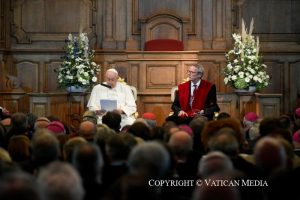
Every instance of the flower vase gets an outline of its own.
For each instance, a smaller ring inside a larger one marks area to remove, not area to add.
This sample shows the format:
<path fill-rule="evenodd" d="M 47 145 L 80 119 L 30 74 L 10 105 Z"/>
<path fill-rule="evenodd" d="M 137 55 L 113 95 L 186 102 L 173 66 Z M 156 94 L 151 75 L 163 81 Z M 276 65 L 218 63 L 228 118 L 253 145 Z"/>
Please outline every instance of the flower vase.
<path fill-rule="evenodd" d="M 86 92 L 87 88 L 80 87 L 78 86 L 79 87 L 74 86 L 70 86 L 66 88 L 67 92 L 70 93 L 82 93 Z"/>
<path fill-rule="evenodd" d="M 247 93 L 250 92 L 246 89 L 235 89 L 234 91 L 237 93 Z"/>
<path fill-rule="evenodd" d="M 256 90 L 256 86 L 249 86 L 248 89 L 235 89 L 235 92 L 238 93 L 254 93 Z"/>
<path fill-rule="evenodd" d="M 256 90 L 256 86 L 249 86 L 248 91 L 251 92 L 255 92 Z"/>

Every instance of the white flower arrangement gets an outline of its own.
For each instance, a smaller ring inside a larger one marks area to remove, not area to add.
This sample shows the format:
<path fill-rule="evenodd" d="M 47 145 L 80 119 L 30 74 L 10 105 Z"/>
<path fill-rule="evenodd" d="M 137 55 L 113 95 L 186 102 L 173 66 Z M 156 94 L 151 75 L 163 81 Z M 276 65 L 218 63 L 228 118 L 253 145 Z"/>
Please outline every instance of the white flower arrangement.
<path fill-rule="evenodd" d="M 253 18 L 250 25 L 250 29 L 248 33 L 243 20 L 242 21 L 242 31 L 241 35 L 235 33 L 232 35 L 234 40 L 234 48 L 227 52 L 225 56 L 227 61 L 227 65 L 224 70 L 224 83 L 236 89 L 247 89 L 251 86 L 256 86 L 256 90 L 260 90 L 268 86 L 270 78 L 265 69 L 268 67 L 260 62 L 262 58 L 259 54 L 259 37 L 255 38 L 252 34 L 253 28 Z"/>
<path fill-rule="evenodd" d="M 66 47 L 65 45 L 66 54 L 64 57 L 64 61 L 56 71 L 57 72 L 58 84 L 60 88 L 66 88 L 72 86 L 86 88 L 90 88 L 97 83 L 97 76 L 100 71 L 100 65 L 99 65 L 92 61 L 94 54 L 94 50 L 89 49 L 89 41 L 86 33 L 80 33 L 79 36 L 74 36 L 71 34 L 68 35 L 68 39 L 66 41 Z"/>

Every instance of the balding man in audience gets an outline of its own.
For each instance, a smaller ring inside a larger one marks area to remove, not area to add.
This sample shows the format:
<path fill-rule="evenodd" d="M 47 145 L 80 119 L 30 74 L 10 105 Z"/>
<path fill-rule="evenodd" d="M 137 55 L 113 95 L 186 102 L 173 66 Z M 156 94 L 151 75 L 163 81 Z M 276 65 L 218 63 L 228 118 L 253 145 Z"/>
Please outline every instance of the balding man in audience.
<path fill-rule="evenodd" d="M 193 140 L 191 135 L 184 130 L 180 130 L 172 134 L 169 140 L 168 145 L 172 151 L 175 162 L 175 171 L 172 177 L 181 180 L 191 180 L 195 179 L 197 172 L 197 166 L 201 155 L 197 154 L 193 151 L 192 152 L 193 146 Z M 173 192 L 177 194 L 175 196 L 181 197 L 183 199 L 189 199 L 191 196 L 192 192 L 192 188 L 190 187 L 182 187 Z"/>
<path fill-rule="evenodd" d="M 86 140 L 90 142 L 93 142 L 95 134 L 96 134 L 97 130 L 96 126 L 93 122 L 89 121 L 84 121 L 80 124 L 79 131 L 79 136 L 83 137 Z"/>
<path fill-rule="evenodd" d="M 284 147 L 276 138 L 273 138 L 269 136 L 265 136 L 265 137 L 259 140 L 256 145 L 254 149 L 254 154 L 255 164 L 258 168 L 263 174 L 263 175 L 268 176 L 281 170 L 285 170 L 286 168 L 287 158 Z"/>

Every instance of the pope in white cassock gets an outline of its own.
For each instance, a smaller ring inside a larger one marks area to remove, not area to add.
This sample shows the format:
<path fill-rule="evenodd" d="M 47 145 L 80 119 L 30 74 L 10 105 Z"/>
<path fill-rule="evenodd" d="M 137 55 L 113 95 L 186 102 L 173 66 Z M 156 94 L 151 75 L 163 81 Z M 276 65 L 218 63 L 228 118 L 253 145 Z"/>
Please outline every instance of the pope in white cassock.
<path fill-rule="evenodd" d="M 98 123 L 101 123 L 102 116 L 101 115 L 106 111 L 101 108 L 100 100 L 104 99 L 109 100 L 117 100 L 117 106 L 116 110 L 121 114 L 122 118 L 121 123 L 121 127 L 126 125 L 130 125 L 134 122 L 135 118 L 134 119 L 134 114 L 137 110 L 135 100 L 131 88 L 127 85 L 123 83 L 118 82 L 118 77 L 119 79 L 118 73 L 115 69 L 111 68 L 106 71 L 105 76 L 105 82 L 101 84 L 96 85 L 92 90 L 87 106 L 89 110 L 94 111 L 99 115 Z"/>

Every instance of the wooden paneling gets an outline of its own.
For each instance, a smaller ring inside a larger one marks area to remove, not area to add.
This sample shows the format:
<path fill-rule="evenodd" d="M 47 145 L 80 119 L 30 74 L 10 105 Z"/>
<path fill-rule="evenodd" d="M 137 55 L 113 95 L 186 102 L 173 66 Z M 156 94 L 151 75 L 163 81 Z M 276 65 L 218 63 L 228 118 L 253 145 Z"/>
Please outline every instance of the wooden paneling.
<path fill-rule="evenodd" d="M 73 116 L 81 116 L 85 113 L 87 101 L 90 95 L 86 93 L 74 93 L 70 94 L 66 93 L 29 93 L 30 103 L 30 111 L 38 117 L 47 116 L 53 115 L 59 117 L 63 121 L 67 123 L 71 123 Z"/>
<path fill-rule="evenodd" d="M 149 89 L 168 88 L 169 88 L 173 87 L 176 83 L 177 76 L 176 75 L 176 69 L 177 65 L 154 64 L 153 64 L 150 64 L 146 66 L 146 72 L 147 76 L 146 83 L 146 88 Z"/>
<path fill-rule="evenodd" d="M 12 113 L 17 112 L 29 112 L 28 99 L 28 97 L 24 91 L 20 92 L 14 91 L 13 92 L 5 93 L 0 93 L 0 105 L 8 110 Z"/>
<path fill-rule="evenodd" d="M 93 25 L 91 16 L 93 18 L 92 12 L 93 0 L 71 0 L 73 1 L 65 0 L 50 0 L 30 1 L 16 0 L 12 1 L 13 21 L 12 25 L 13 29 L 13 36 L 17 39 L 17 43 L 29 44 L 35 41 L 64 41 L 68 33 L 84 31 L 85 32 L 92 36 L 92 27 Z"/>
<path fill-rule="evenodd" d="M 257 105 L 256 111 L 257 109 L 257 114 L 262 117 L 278 117 L 281 113 L 281 102 L 282 94 L 256 94 L 257 102 L 256 107 Z"/>

